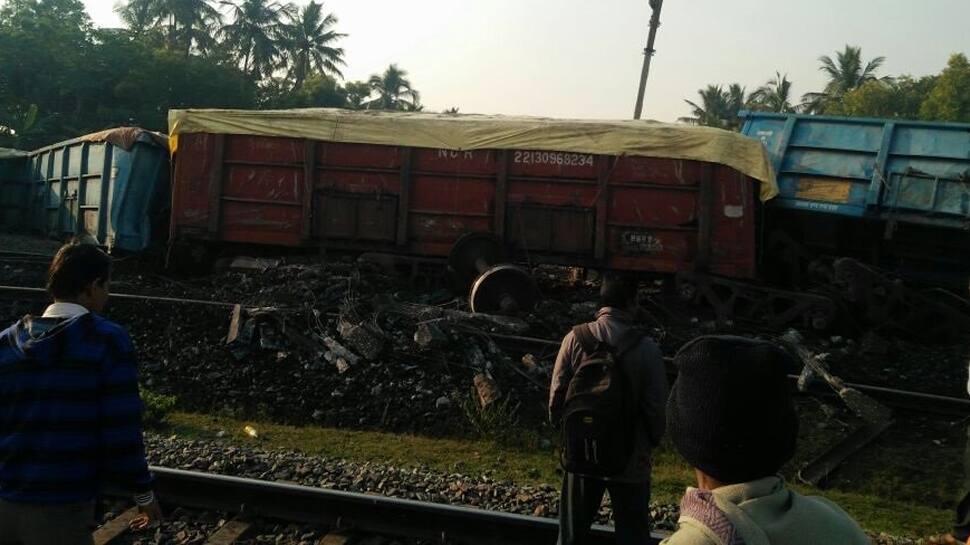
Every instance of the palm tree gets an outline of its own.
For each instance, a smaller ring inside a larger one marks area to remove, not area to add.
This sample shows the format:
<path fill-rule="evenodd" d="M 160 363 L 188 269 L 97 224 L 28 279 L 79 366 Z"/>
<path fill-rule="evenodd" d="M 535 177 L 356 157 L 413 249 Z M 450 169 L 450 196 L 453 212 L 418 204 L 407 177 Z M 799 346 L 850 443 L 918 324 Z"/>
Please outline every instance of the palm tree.
<path fill-rule="evenodd" d="M 795 108 L 791 103 L 791 98 L 792 82 L 787 79 L 787 74 L 783 76 L 780 72 L 776 72 L 776 76 L 765 84 L 753 92 L 750 98 L 752 107 L 763 110 L 780 113 L 791 113 L 795 112 Z"/>
<path fill-rule="evenodd" d="M 222 2 L 231 7 L 232 23 L 225 26 L 220 30 L 226 41 L 231 44 L 244 72 L 255 82 L 271 75 L 281 65 L 284 53 L 281 41 L 284 31 L 284 17 L 293 15 L 295 8 L 290 4 L 283 4 L 277 1 L 259 0 L 243 0 L 238 4 L 227 1 Z"/>
<path fill-rule="evenodd" d="M 692 113 L 690 117 L 680 117 L 679 121 L 690 124 L 707 126 L 722 127 L 729 108 L 728 103 L 729 99 L 726 91 L 719 85 L 709 85 L 704 89 L 699 90 L 698 93 L 701 99 L 700 104 L 685 99 L 685 102 L 692 107 Z"/>
<path fill-rule="evenodd" d="M 684 101 L 692 107 L 692 115 L 688 117 L 682 117 L 678 120 L 685 123 L 735 130 L 741 125 L 737 115 L 739 111 L 743 109 L 750 99 L 746 95 L 746 90 L 738 84 L 732 84 L 726 89 L 719 85 L 709 85 L 704 89 L 699 90 L 698 93 L 701 99 L 699 104 L 689 100 Z"/>
<path fill-rule="evenodd" d="M 399 69 L 396 64 L 391 64 L 382 75 L 373 75 L 368 82 L 372 90 L 376 94 L 376 98 L 367 103 L 367 108 L 391 110 L 420 111 L 420 94 L 413 89 L 405 70 Z"/>
<path fill-rule="evenodd" d="M 861 47 L 846 45 L 843 51 L 837 52 L 834 61 L 828 54 L 818 58 L 821 64 L 820 69 L 828 75 L 829 81 L 823 91 L 808 93 L 803 96 L 803 108 L 811 113 L 820 113 L 833 102 L 839 102 L 849 92 L 870 81 L 877 80 L 876 72 L 885 61 L 885 57 L 880 56 L 872 59 L 863 65 Z"/>
<path fill-rule="evenodd" d="M 114 8 L 131 30 L 137 31 L 144 30 L 143 26 L 149 21 L 152 27 L 164 29 L 167 37 L 166 42 L 170 51 L 180 50 L 187 57 L 194 46 L 201 51 L 206 51 L 214 45 L 213 31 L 221 22 L 221 13 L 211 4 L 211 0 L 130 0 L 125 4 L 120 4 Z"/>
<path fill-rule="evenodd" d="M 322 4 L 312 1 L 296 14 L 291 15 L 289 23 L 285 26 L 286 50 L 290 66 L 290 74 L 294 81 L 294 88 L 299 88 L 306 79 L 314 71 L 343 78 L 343 75 L 338 66 L 345 65 L 343 49 L 331 45 L 347 35 L 336 32 L 333 28 L 339 20 L 333 13 L 323 15 Z"/>
<path fill-rule="evenodd" d="M 152 28 L 156 25 L 158 18 L 154 10 L 152 1 L 138 0 L 132 0 L 125 4 L 117 4 L 114 9 L 125 26 L 135 34 L 141 34 Z"/>

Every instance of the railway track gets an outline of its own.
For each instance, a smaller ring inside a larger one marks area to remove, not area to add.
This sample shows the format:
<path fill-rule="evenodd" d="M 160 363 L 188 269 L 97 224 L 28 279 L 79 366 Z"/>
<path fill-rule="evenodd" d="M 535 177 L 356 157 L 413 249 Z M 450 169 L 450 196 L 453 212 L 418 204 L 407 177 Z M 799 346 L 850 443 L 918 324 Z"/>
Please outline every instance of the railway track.
<path fill-rule="evenodd" d="M 6 251 L 0 251 L 0 263 L 21 264 L 32 264 L 48 266 L 54 256 L 47 254 L 32 252 Z"/>
<path fill-rule="evenodd" d="M 946 416 L 965 417 L 970 415 L 970 399 L 958 398 L 856 383 L 844 383 L 846 387 L 855 389 L 895 409 Z M 503 341 L 520 346 L 542 346 L 556 349 L 561 344 L 557 341 L 519 336 L 496 334 L 491 334 L 498 341 Z M 822 397 L 837 397 L 831 389 L 820 384 L 813 384 L 806 393 Z M 668 374 L 671 379 L 676 378 L 676 371 L 673 367 L 673 359 L 669 357 L 664 359 L 668 366 Z M 793 387 L 798 383 L 798 375 L 788 375 Z"/>
<path fill-rule="evenodd" d="M 246 535 L 257 527 L 281 523 L 306 525 L 322 529 L 323 536 L 313 542 L 318 545 L 344 543 L 359 540 L 366 543 L 383 543 L 395 540 L 422 543 L 483 545 L 531 545 L 556 542 L 558 531 L 557 520 L 462 507 L 249 479 L 154 467 L 157 493 L 168 513 L 175 507 L 219 513 L 212 520 L 229 517 L 226 523 L 212 527 L 205 544 L 232 545 L 246 540 Z M 96 545 L 120 542 L 135 511 L 133 507 L 107 523 L 95 533 Z M 611 527 L 594 526 L 591 543 L 598 545 L 615 542 Z M 655 545 L 666 536 L 655 532 L 648 545 Z M 125 497 L 119 491 L 108 490 L 107 497 Z"/>

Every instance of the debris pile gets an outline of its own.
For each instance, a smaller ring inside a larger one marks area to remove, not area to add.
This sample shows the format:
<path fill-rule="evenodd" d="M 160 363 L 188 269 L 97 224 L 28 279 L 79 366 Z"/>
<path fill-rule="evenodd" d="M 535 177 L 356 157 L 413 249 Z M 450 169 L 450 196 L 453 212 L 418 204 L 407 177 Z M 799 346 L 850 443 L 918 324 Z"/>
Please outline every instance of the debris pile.
<path fill-rule="evenodd" d="M 461 409 L 474 392 L 482 411 L 500 399 L 513 399 L 527 411 L 540 412 L 557 346 L 508 342 L 535 331 L 521 318 L 468 313 L 447 291 L 420 292 L 366 263 L 338 262 L 228 271 L 196 280 L 173 281 L 159 277 L 120 278 L 118 291 L 160 293 L 170 296 L 212 299 L 232 303 L 226 307 L 153 303 L 151 307 L 126 301 L 113 302 L 109 315 L 129 327 L 141 357 L 143 383 L 153 390 L 178 397 L 181 408 L 241 416 L 258 416 L 292 424 L 315 423 L 325 425 L 445 434 L 474 430 Z M 541 332 L 550 339 L 563 333 Z"/>

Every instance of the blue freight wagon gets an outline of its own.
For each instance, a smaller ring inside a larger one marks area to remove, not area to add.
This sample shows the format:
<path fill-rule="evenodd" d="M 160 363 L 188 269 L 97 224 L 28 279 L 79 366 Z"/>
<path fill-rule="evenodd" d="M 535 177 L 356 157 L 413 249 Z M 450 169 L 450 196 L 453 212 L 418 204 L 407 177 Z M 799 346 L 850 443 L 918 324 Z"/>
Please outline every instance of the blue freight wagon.
<path fill-rule="evenodd" d="M 28 154 L 22 151 L 4 148 L 0 148 L 0 229 L 7 230 L 15 230 L 24 224 L 28 217 L 26 205 L 29 185 L 26 178 L 26 169 Z"/>
<path fill-rule="evenodd" d="M 966 289 L 970 266 L 970 125 L 963 124 L 749 112 L 742 112 L 744 134 L 762 141 L 770 155 L 778 180 L 780 195 L 766 206 L 765 258 L 807 259 L 816 255 L 849 255 L 913 279 Z"/>
<path fill-rule="evenodd" d="M 168 145 L 164 135 L 137 128 L 126 127 L 104 131 L 48 146 L 31 152 L 28 165 L 30 189 L 31 230 L 60 239 L 86 234 L 108 248 L 132 252 L 143 251 L 155 241 L 163 240 L 166 236 L 170 194 Z"/>

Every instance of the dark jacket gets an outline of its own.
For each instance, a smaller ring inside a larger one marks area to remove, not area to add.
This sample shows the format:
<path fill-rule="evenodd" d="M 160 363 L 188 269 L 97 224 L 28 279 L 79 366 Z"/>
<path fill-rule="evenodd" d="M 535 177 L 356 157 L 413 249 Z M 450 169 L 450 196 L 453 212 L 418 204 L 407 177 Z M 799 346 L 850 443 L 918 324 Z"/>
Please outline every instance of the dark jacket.
<path fill-rule="evenodd" d="M 641 482 L 649 479 L 651 466 L 651 449 L 659 444 L 665 431 L 666 421 L 665 410 L 668 386 L 662 353 L 656 343 L 645 337 L 638 346 L 628 351 L 620 362 L 632 384 L 639 418 L 634 454 L 626 471 L 612 480 L 631 482 Z M 560 423 L 563 404 L 570 381 L 582 358 L 582 351 L 578 341 L 570 330 L 563 340 L 555 364 L 550 388 L 549 409 L 550 421 L 557 427 Z M 597 312 L 596 321 L 590 323 L 593 335 L 600 341 L 612 346 L 632 327 L 632 316 L 623 310 L 605 306 Z"/>
<path fill-rule="evenodd" d="M 151 490 L 153 480 L 145 460 L 141 421 L 142 404 L 139 395 L 134 349 L 129 336 L 123 328 L 99 316 L 90 313 L 68 319 L 27 317 L 0 333 L 0 498 L 8 501 L 43 504 L 60 504 L 87 501 L 96 497 L 103 483 L 113 482 L 137 494 Z"/>

